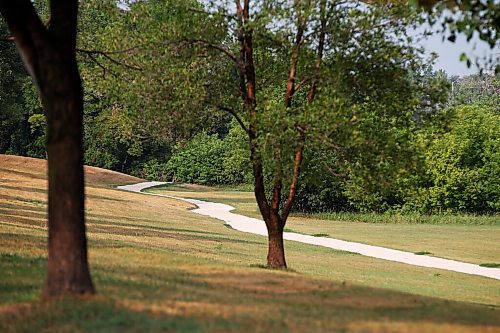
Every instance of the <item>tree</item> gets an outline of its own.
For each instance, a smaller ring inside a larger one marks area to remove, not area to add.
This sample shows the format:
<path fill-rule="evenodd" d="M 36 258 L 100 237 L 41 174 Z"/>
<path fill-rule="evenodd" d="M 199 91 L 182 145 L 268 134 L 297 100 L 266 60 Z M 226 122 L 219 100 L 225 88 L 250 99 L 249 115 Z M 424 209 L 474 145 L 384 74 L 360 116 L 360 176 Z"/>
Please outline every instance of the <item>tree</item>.
<path fill-rule="evenodd" d="M 82 85 L 76 59 L 76 48 L 78 5 L 77 0 L 50 0 L 50 24 L 44 25 L 30 0 L 11 1 L 0 0 L 0 12 L 6 21 L 20 55 L 38 90 L 47 120 L 48 185 L 48 222 L 49 226 L 48 271 L 43 293 L 44 298 L 69 294 L 86 294 L 95 292 L 91 279 L 88 266 L 84 216 L 84 184 L 82 134 L 83 100 Z"/>
<path fill-rule="evenodd" d="M 147 122 L 150 129 L 171 136 L 173 122 L 177 125 L 193 122 L 192 116 L 199 118 L 209 111 L 220 110 L 233 116 L 246 134 L 254 181 L 255 198 L 268 229 L 269 243 L 267 262 L 270 267 L 286 267 L 283 239 L 283 229 L 293 206 L 305 149 L 314 145 L 333 150 L 337 160 L 351 168 L 352 173 L 372 176 L 374 170 L 380 175 L 396 170 L 400 144 L 406 139 L 406 125 L 411 122 L 419 101 L 416 86 L 408 74 L 420 65 L 417 51 L 411 47 L 411 38 L 405 35 L 407 27 L 416 18 L 406 6 L 366 6 L 357 2 L 352 4 L 324 1 L 242 1 L 216 1 L 203 5 L 192 2 L 162 1 L 135 1 L 121 19 L 109 25 L 103 40 L 114 60 L 107 59 L 106 73 L 119 71 L 116 62 L 126 63 L 130 67 L 120 73 L 126 80 L 105 80 L 104 85 L 117 97 L 116 101 Z M 379 184 L 387 179 L 379 176 Z M 352 186 L 353 193 L 358 189 Z"/>
<path fill-rule="evenodd" d="M 374 156 L 397 147 L 399 132 L 394 129 L 411 120 L 413 111 L 418 103 L 407 74 L 416 64 L 414 49 L 409 46 L 403 30 L 412 17 L 403 7 L 379 7 L 371 9 L 356 4 L 349 5 L 324 1 L 299 1 L 275 3 L 271 1 L 249 2 L 236 1 L 235 11 L 212 4 L 211 16 L 222 18 L 221 26 L 228 30 L 230 41 L 220 45 L 202 36 L 195 38 L 197 42 L 226 56 L 233 65 L 235 75 L 231 76 L 233 89 L 242 102 L 240 105 L 226 95 L 217 101 L 218 107 L 234 115 L 248 136 L 250 155 L 254 179 L 254 191 L 257 203 L 268 230 L 268 246 L 267 265 L 274 268 L 286 267 L 283 239 L 283 230 L 295 199 L 305 148 L 318 142 L 330 148 L 340 157 L 360 162 L 364 156 L 357 150 L 357 156 L 349 156 L 352 144 L 341 147 L 340 143 L 352 141 L 374 149 L 363 149 Z M 386 158 L 381 165 L 390 169 L 392 159 Z M 371 170 L 359 168 L 365 173 Z M 365 166 L 370 163 L 353 164 Z M 380 145 L 381 138 L 387 141 Z"/>

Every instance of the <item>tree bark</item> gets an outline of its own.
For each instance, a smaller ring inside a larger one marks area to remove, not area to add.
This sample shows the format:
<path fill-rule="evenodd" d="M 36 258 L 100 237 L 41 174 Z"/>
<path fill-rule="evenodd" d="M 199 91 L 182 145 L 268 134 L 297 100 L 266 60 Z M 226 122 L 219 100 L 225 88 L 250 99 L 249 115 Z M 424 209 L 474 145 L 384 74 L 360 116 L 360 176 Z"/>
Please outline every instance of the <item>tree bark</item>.
<path fill-rule="evenodd" d="M 268 245 L 267 266 L 271 268 L 286 268 L 287 266 L 285 258 L 285 254 L 283 236 L 283 229 L 284 225 L 281 220 L 279 216 L 273 214 L 270 220 L 266 221 L 266 225 L 268 230 Z"/>
<path fill-rule="evenodd" d="M 45 77 L 49 77 L 40 92 L 43 105 L 47 115 L 47 136 L 49 179 L 49 248 L 48 272 L 43 293 L 44 297 L 58 296 L 64 294 L 77 294 L 94 293 L 94 288 L 90 276 L 87 257 L 87 242 L 85 232 L 84 209 L 84 186 L 83 153 L 82 143 L 83 139 L 83 92 L 75 58 L 61 58 L 54 52 L 52 57 L 39 65 Z"/>
<path fill-rule="evenodd" d="M 87 257 L 87 242 L 85 232 L 84 206 L 83 139 L 83 94 L 81 81 L 76 60 L 76 35 L 78 0 L 50 0 L 51 22 L 48 28 L 42 24 L 30 0 L 18 0 L 14 1 L 0 0 L 0 13 L 5 17 L 19 53 L 39 92 L 47 120 L 47 139 L 49 195 L 48 222 L 48 272 L 42 295 L 45 298 L 57 296 L 81 294 L 91 294 L 95 292 L 90 276 Z"/>

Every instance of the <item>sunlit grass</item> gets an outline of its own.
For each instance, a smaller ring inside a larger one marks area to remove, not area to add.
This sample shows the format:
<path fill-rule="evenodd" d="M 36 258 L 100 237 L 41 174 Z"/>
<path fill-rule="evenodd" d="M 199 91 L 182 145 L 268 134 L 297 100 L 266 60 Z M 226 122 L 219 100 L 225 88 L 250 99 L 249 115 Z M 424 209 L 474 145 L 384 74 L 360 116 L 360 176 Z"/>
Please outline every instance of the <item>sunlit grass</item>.
<path fill-rule="evenodd" d="M 450 216 L 436 217 L 435 220 L 442 218 L 449 222 L 443 223 L 414 223 L 409 220 L 401 219 L 399 223 L 390 220 L 390 215 L 378 214 L 362 214 L 345 213 L 336 215 L 327 215 L 331 217 L 340 216 L 340 220 L 317 218 L 317 214 L 309 215 L 291 215 L 284 231 L 294 232 L 316 236 L 320 234 L 324 237 L 329 237 L 398 249 L 414 253 L 425 249 L 435 256 L 479 264 L 486 262 L 500 262 L 500 253 L 498 245 L 500 241 L 500 223 L 491 216 L 483 217 L 488 223 L 475 222 L 463 223 L 459 220 L 455 223 L 451 223 Z M 184 191 L 181 195 L 186 197 L 209 200 L 229 204 L 235 207 L 235 212 L 243 215 L 260 218 L 260 214 L 252 192 L 211 190 L 204 187 L 195 192 Z M 173 195 L 178 192 L 169 191 L 170 186 L 152 189 L 156 193 L 165 193 Z M 363 222 L 363 216 L 376 216 L 377 222 Z M 482 217 L 469 216 L 471 219 L 478 218 L 480 222 Z M 385 218 L 389 219 L 386 223 L 383 222 Z M 177 184 L 177 188 L 183 187 Z"/>

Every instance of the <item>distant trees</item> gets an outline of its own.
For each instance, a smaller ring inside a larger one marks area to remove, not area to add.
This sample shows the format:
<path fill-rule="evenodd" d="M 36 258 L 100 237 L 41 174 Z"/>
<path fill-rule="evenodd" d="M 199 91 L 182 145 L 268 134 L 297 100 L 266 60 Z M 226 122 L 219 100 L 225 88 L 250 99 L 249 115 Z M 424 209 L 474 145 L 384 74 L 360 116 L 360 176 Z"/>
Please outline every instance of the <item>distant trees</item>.
<path fill-rule="evenodd" d="M 7 152 L 15 143 L 12 142 L 16 136 L 26 137 L 30 134 L 26 131 L 22 131 L 22 125 L 25 120 L 22 97 L 22 89 L 24 80 L 27 75 L 24 70 L 22 63 L 17 54 L 14 46 L 10 43 L 0 41 L 0 111 L 0 152 Z M 0 36 L 7 36 L 8 32 L 7 27 L 2 20 L 0 21 Z"/>
<path fill-rule="evenodd" d="M 84 187 L 82 134 L 83 104 L 83 90 L 76 60 L 76 48 L 78 5 L 76 0 L 63 1 L 57 0 L 50 1 L 50 25 L 46 26 L 39 17 L 32 2 L 28 0 L 11 1 L 0 0 L 0 12 L 6 21 L 19 53 L 38 90 L 47 120 L 47 138 L 49 197 L 48 219 L 49 223 L 49 240 L 48 273 L 43 292 L 45 297 L 73 294 L 95 293 L 88 266 L 84 216 Z"/>
<path fill-rule="evenodd" d="M 224 138 L 219 138 L 216 134 L 210 135 L 203 133 L 198 134 L 186 143 L 180 144 L 174 148 L 172 155 L 168 162 L 163 166 L 164 173 L 173 180 L 179 182 L 195 183 L 205 185 L 218 185 L 223 184 L 234 185 L 251 183 L 252 177 L 251 168 L 248 162 L 246 139 L 246 135 L 234 121 L 229 132 Z"/>
<path fill-rule="evenodd" d="M 429 148 L 425 153 L 426 168 L 430 183 L 428 187 L 421 189 L 421 196 L 419 200 L 424 211 L 433 213 L 465 211 L 475 213 L 500 212 L 500 114 L 492 108 L 478 105 L 456 107 L 458 108 L 454 110 L 453 119 L 448 130 L 442 136 L 434 137 Z"/>

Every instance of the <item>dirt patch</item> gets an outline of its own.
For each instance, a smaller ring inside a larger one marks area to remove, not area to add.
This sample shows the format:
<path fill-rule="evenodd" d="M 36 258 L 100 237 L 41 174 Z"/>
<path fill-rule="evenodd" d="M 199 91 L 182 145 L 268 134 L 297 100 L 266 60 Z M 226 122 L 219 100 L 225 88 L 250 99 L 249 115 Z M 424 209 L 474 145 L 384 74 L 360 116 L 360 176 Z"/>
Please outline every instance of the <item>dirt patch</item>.
<path fill-rule="evenodd" d="M 212 187 L 202 185 L 194 184 L 183 183 L 181 184 L 175 184 L 175 186 L 184 188 L 189 190 L 202 191 L 212 191 L 217 190 Z"/>

